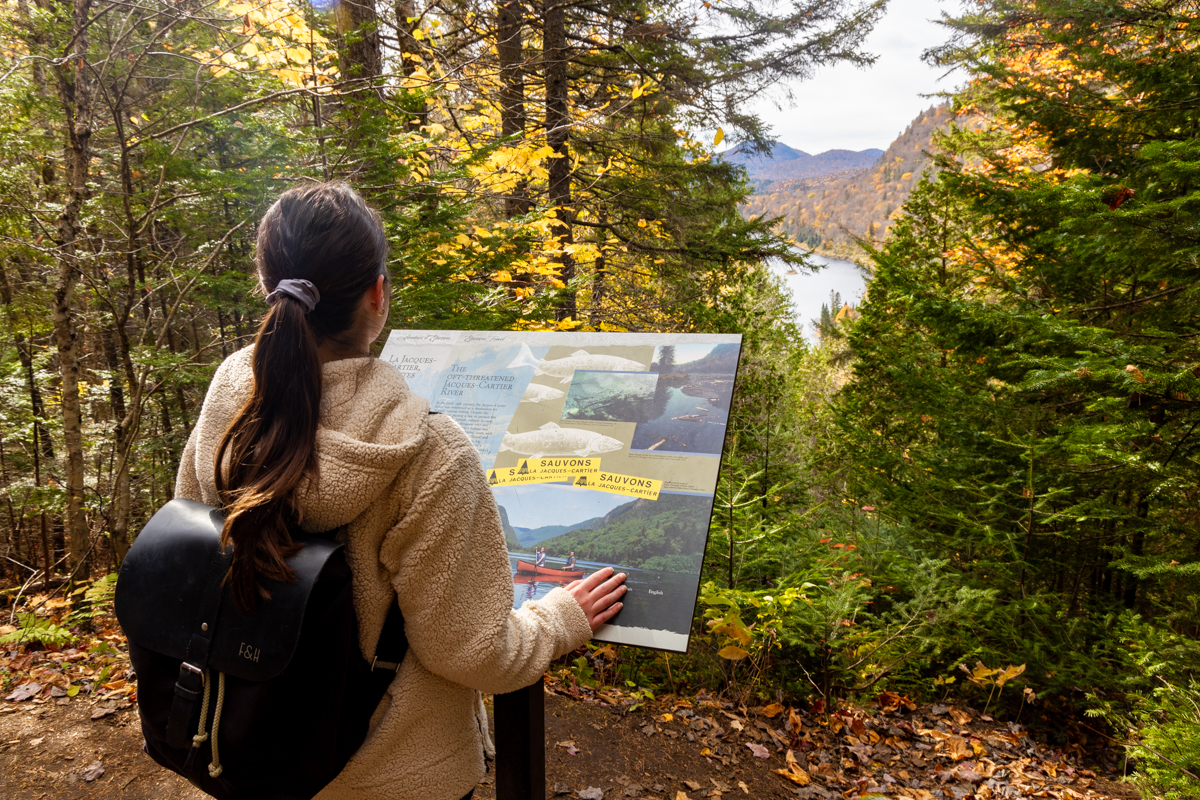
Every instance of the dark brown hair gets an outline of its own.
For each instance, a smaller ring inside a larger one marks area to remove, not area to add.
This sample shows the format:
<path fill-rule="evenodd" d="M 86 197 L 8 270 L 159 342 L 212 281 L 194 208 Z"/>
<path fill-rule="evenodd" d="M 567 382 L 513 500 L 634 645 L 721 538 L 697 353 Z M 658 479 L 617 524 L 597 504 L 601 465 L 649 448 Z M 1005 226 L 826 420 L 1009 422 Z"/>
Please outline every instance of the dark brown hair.
<path fill-rule="evenodd" d="M 266 314 L 256 338 L 252 362 L 254 390 L 224 434 L 215 456 L 216 488 L 227 513 L 221 543 L 234 545 L 231 578 L 235 600 L 242 609 L 254 606 L 259 597 L 270 597 L 260 580 L 292 581 L 296 577 L 284 559 L 298 550 L 289 530 L 301 520 L 293 492 L 305 474 L 316 480 L 315 446 L 322 385 L 318 345 L 327 342 L 353 349 L 352 336 L 363 296 L 386 271 L 387 241 L 379 216 L 345 183 L 308 184 L 285 191 L 269 209 L 258 226 L 256 264 L 263 288 L 269 293 L 284 279 L 311 281 L 321 295 L 311 313 L 300 300 L 281 293 Z"/>

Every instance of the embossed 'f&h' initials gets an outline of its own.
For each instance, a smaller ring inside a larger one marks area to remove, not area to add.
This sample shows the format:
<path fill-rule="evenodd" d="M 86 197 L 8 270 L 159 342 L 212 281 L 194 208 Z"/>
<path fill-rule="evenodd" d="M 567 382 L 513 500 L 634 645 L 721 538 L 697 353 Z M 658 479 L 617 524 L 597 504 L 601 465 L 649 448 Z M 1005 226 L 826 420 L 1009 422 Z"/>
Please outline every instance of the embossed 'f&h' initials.
<path fill-rule="evenodd" d="M 261 654 L 261 649 L 252 646 L 242 642 L 239 646 L 238 656 L 257 663 L 258 662 Z"/>

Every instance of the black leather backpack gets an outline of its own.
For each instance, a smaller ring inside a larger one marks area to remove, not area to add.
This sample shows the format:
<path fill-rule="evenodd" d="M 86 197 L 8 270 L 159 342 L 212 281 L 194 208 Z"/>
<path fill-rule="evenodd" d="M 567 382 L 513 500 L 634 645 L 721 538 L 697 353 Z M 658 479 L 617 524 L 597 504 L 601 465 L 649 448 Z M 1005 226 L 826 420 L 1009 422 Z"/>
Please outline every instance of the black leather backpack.
<path fill-rule="evenodd" d="M 114 609 L 128 639 L 146 752 L 161 765 L 183 776 L 207 794 L 226 800 L 295 800 L 311 798 L 339 773 L 365 738 L 370 719 L 408 650 L 399 608 L 393 603 L 374 660 L 361 657 L 350 575 L 342 545 L 327 536 L 307 537 L 299 553 L 287 561 L 298 577 L 294 583 L 266 582 L 272 598 L 241 614 L 225 581 L 233 552 L 218 545 L 224 519 L 217 508 L 179 498 L 168 503 L 153 516 L 132 545 L 119 572 Z"/>

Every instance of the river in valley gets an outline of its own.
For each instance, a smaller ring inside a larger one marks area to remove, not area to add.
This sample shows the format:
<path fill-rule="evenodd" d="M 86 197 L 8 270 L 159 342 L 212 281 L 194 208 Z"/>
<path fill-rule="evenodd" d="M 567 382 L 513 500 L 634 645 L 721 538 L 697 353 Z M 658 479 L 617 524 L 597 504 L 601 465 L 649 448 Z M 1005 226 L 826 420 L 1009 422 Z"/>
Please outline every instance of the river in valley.
<path fill-rule="evenodd" d="M 867 276 L 859 266 L 853 262 L 810 253 L 807 259 L 815 265 L 823 265 L 821 269 L 815 272 L 799 269 L 795 275 L 786 274 L 789 267 L 779 262 L 771 262 L 771 271 L 784 278 L 787 288 L 791 291 L 793 307 L 806 339 L 814 343 L 817 337 L 813 321 L 819 319 L 822 305 L 829 303 L 831 292 L 835 291 L 839 293 L 843 302 L 847 302 L 854 306 L 858 305 L 864 294 Z"/>

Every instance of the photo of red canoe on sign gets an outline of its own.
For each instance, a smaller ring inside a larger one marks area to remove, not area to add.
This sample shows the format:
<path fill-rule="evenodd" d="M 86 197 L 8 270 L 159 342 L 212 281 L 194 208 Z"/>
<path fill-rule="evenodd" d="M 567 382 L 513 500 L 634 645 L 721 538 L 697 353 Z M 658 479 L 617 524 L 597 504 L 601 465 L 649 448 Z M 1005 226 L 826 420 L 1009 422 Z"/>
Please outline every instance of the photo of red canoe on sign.
<path fill-rule="evenodd" d="M 563 580 L 574 580 L 583 578 L 585 570 L 578 569 L 563 570 L 540 566 L 518 559 L 516 566 L 517 576 L 530 576 L 543 579 L 552 580 L 556 579 Z"/>

